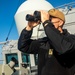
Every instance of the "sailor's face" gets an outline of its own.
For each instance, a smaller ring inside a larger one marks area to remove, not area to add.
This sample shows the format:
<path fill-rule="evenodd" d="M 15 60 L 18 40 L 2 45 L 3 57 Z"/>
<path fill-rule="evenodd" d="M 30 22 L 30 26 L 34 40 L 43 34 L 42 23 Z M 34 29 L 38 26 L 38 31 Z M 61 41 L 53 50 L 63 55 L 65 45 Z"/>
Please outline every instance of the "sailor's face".
<path fill-rule="evenodd" d="M 52 18 L 51 21 L 56 29 L 58 29 L 58 28 L 60 25 L 60 19 L 58 18 Z"/>

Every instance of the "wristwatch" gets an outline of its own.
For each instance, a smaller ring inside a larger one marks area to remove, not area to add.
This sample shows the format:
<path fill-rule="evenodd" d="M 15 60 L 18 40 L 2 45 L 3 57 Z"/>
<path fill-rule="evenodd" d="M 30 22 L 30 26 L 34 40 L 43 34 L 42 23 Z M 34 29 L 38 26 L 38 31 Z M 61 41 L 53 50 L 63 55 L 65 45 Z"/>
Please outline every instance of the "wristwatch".
<path fill-rule="evenodd" d="M 43 26 L 49 25 L 47 24 L 50 23 L 50 22 L 51 21 L 47 20 L 43 23 Z"/>

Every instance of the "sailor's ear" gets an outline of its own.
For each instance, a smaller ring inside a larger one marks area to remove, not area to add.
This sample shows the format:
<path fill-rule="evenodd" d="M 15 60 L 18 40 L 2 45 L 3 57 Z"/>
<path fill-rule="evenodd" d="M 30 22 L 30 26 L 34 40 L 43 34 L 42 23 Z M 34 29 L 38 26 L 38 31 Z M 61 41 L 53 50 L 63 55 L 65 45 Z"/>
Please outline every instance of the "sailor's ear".
<path fill-rule="evenodd" d="M 59 25 L 60 27 L 63 26 L 64 22 L 61 20 L 60 19 Z"/>

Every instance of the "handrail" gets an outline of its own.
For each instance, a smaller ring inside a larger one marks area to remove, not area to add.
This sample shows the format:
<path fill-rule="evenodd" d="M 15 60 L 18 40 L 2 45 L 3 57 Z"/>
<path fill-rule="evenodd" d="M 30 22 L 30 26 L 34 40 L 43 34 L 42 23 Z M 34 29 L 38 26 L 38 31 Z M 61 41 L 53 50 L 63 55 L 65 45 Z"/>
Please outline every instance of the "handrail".
<path fill-rule="evenodd" d="M 75 5 L 75 2 L 72 2 L 70 3 L 59 6 L 55 7 L 56 9 L 63 8 L 67 6 L 71 6 Z"/>
<path fill-rule="evenodd" d="M 75 25 L 75 22 L 72 22 L 64 24 L 64 27 Z"/>

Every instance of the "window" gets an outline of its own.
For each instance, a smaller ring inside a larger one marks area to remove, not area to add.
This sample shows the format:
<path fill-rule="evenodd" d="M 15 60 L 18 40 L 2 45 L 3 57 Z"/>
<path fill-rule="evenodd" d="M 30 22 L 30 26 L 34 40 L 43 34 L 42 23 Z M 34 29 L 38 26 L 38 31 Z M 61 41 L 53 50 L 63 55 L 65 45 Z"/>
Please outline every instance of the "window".
<path fill-rule="evenodd" d="M 18 62 L 18 56 L 17 53 L 14 53 L 10 54 L 6 54 L 6 64 L 8 64 L 11 60 L 13 56 Z M 20 62 L 16 63 L 18 64 L 15 64 L 15 67 L 18 67 L 20 65 L 18 63 Z"/>
<path fill-rule="evenodd" d="M 30 58 L 28 54 L 22 53 L 22 62 L 30 63 L 28 62 L 30 62 Z"/>

